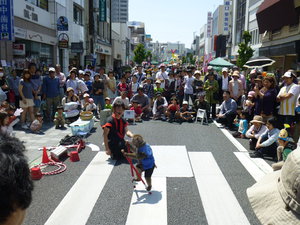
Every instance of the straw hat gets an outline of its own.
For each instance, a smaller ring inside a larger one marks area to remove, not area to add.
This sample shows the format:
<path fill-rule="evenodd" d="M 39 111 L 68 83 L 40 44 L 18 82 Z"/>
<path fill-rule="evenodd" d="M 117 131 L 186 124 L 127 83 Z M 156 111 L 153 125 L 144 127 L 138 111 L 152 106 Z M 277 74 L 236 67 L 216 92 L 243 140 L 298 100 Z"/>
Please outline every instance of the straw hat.
<path fill-rule="evenodd" d="M 254 116 L 254 117 L 252 121 L 250 121 L 251 123 L 255 122 L 259 123 L 264 124 L 263 119 L 261 116 L 258 115 Z"/>
<path fill-rule="evenodd" d="M 281 170 L 268 174 L 258 182 L 251 187 L 247 189 L 247 194 L 251 205 L 257 217 L 262 224 L 285 225 L 295 225 L 300 224 L 300 150 L 295 150 L 289 154 Z"/>
<path fill-rule="evenodd" d="M 232 77 L 237 76 L 235 77 L 240 77 L 239 71 L 234 71 L 232 75 Z"/>

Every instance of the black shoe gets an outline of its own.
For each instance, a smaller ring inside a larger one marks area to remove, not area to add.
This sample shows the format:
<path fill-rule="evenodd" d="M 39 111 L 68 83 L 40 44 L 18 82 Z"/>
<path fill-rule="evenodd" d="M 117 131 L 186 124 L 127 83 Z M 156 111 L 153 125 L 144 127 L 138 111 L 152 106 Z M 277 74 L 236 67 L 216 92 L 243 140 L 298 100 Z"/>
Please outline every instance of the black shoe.
<path fill-rule="evenodd" d="M 258 152 L 253 152 L 255 153 L 249 153 L 249 156 L 252 158 L 263 158 L 263 155 L 262 154 Z"/>
<path fill-rule="evenodd" d="M 59 129 L 59 128 L 58 124 L 56 127 L 55 125 L 55 129 Z"/>

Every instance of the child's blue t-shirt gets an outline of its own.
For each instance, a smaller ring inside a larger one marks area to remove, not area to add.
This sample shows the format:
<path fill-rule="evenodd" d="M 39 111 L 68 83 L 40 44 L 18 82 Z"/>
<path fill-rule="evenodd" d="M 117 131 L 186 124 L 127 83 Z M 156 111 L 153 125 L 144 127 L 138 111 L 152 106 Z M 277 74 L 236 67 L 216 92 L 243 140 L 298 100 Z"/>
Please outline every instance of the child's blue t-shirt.
<path fill-rule="evenodd" d="M 153 158 L 153 153 L 151 148 L 150 145 L 146 144 L 144 145 L 138 149 L 138 152 L 143 153 L 147 155 L 147 157 L 141 160 L 142 165 L 144 170 L 153 168 L 155 163 L 154 156 Z"/>

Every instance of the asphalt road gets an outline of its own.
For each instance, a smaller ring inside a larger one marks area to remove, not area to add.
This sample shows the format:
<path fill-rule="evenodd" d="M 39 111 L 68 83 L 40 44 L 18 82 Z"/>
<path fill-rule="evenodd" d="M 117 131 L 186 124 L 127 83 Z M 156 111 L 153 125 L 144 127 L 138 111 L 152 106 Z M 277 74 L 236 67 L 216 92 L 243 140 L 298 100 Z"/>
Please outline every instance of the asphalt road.
<path fill-rule="evenodd" d="M 233 153 L 239 151 L 222 132 L 213 124 L 208 125 L 192 124 L 185 124 L 180 125 L 175 123 L 171 124 L 166 122 L 156 121 L 147 121 L 128 127 L 134 134 L 142 134 L 147 142 L 151 145 L 176 146 L 185 146 L 188 152 L 211 152 L 243 211 L 247 218 L 250 224 L 260 224 L 253 212 L 248 201 L 246 193 L 246 189 L 256 183 L 253 178 Z M 72 187 L 97 153 L 87 148 L 80 153 L 80 161 L 75 163 L 66 160 L 67 169 L 64 173 L 57 175 L 44 177 L 40 180 L 34 182 L 35 186 L 33 197 L 33 202 L 28 210 L 24 224 L 29 225 L 40 225 L 44 224 Z M 91 212 L 86 224 L 93 225 L 99 224 L 116 225 L 126 224 L 126 222 L 129 211 L 133 190 L 130 178 L 129 165 L 121 162 L 116 162 L 110 175 L 106 182 L 104 187 Z M 205 210 L 197 186 L 195 177 L 166 177 L 167 199 L 167 225 L 181 225 L 208 224 Z M 101 151 L 104 151 L 102 134 L 102 130 L 97 122 L 97 128 L 87 139 L 87 141 L 100 146 Z M 56 222 L 56 224 L 64 224 L 64 220 Z M 247 143 L 242 139 L 242 144 L 247 147 Z M 81 201 L 81 196 L 76 196 L 76 200 Z M 215 187 L 211 186 L 211 192 L 214 192 Z M 166 165 L 169 159 L 167 156 L 165 160 Z M 153 190 L 155 190 L 155 184 L 153 184 Z M 220 194 L 216 192 L 215 195 Z M 220 216 L 216 214 L 215 217 Z"/>

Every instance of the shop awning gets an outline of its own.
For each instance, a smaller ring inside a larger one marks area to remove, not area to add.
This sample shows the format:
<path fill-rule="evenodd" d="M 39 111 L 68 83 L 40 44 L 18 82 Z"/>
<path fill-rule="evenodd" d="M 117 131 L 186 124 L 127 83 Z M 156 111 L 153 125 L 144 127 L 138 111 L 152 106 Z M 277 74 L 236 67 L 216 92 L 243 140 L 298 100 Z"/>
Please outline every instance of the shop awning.
<path fill-rule="evenodd" d="M 260 34 L 264 33 L 266 31 L 272 31 L 277 30 L 287 25 L 294 25 L 298 23 L 299 21 L 299 15 L 295 9 L 294 0 L 264 0 L 264 1 L 260 6 L 256 14 Z"/>

